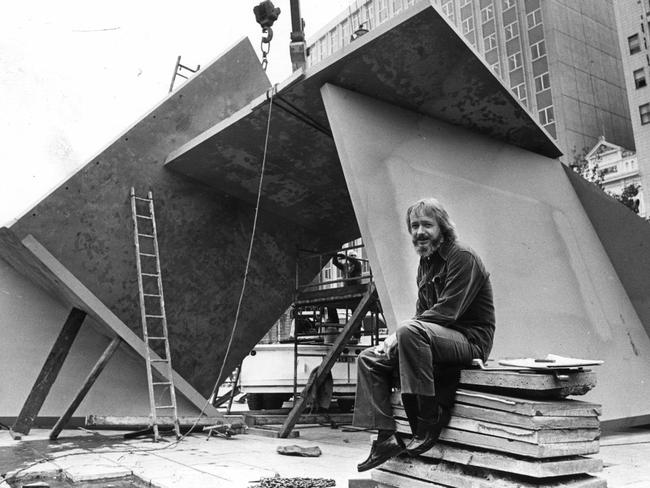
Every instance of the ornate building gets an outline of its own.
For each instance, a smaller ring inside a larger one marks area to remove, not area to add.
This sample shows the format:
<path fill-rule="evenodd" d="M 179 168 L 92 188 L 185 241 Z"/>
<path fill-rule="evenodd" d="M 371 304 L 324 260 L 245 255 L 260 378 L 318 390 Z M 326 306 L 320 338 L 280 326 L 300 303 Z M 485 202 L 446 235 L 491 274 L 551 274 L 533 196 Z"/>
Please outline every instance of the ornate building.
<path fill-rule="evenodd" d="M 630 185 L 642 186 L 641 176 L 639 170 L 639 166 L 636 153 L 619 146 L 606 141 L 602 136 L 599 141 L 585 156 L 585 158 L 591 168 L 596 167 L 603 175 L 602 189 L 610 194 L 621 195 L 624 189 Z M 638 202 L 639 216 L 646 217 L 646 207 L 644 200 L 643 189 L 641 188 L 635 198 Z"/>

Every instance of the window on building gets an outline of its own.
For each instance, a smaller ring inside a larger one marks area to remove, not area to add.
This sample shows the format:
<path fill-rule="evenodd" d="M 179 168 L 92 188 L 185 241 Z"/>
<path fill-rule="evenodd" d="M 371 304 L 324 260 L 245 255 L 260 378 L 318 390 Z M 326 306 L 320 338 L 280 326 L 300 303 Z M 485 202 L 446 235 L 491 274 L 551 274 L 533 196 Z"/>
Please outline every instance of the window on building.
<path fill-rule="evenodd" d="M 339 46 L 343 47 L 349 42 L 350 38 L 349 22 L 347 20 L 343 22 L 342 22 L 338 29 L 339 39 L 338 44 L 339 42 Z"/>
<path fill-rule="evenodd" d="M 329 32 L 328 36 L 330 44 L 330 53 L 335 53 L 338 49 L 338 36 L 335 28 Z"/>
<path fill-rule="evenodd" d="M 453 1 L 449 1 L 449 2 L 443 4 L 442 7 L 443 14 L 453 23 L 455 23 L 454 6 Z"/>
<path fill-rule="evenodd" d="M 319 41 L 320 47 L 320 52 L 321 58 L 322 58 L 326 57 L 329 53 L 328 49 L 329 45 L 327 38 L 327 36 L 323 36 Z"/>
<path fill-rule="evenodd" d="M 490 67 L 494 73 L 496 73 L 500 78 L 501 74 L 501 69 L 500 64 L 497 60 L 497 62 L 491 65 Z"/>
<path fill-rule="evenodd" d="M 484 49 L 486 52 L 489 51 L 493 49 L 497 46 L 497 42 L 496 33 L 493 33 L 488 35 L 488 36 L 484 38 Z"/>
<path fill-rule="evenodd" d="M 326 268 L 324 271 L 324 279 L 326 280 L 330 280 L 331 278 L 331 270 L 330 268 Z"/>
<path fill-rule="evenodd" d="M 550 88 L 550 79 L 548 71 L 534 78 L 536 92 L 540 92 Z"/>
<path fill-rule="evenodd" d="M 634 34 L 634 35 L 628 37 L 628 45 L 630 54 L 635 54 L 641 51 L 641 49 L 640 38 L 638 34 Z"/>
<path fill-rule="evenodd" d="M 352 13 L 350 21 L 351 27 L 352 32 L 353 32 L 359 27 L 360 23 L 360 11 L 355 11 L 357 12 Z"/>
<path fill-rule="evenodd" d="M 472 0 L 460 0 L 459 5 L 461 8 L 465 6 L 466 5 L 470 4 Z"/>
<path fill-rule="evenodd" d="M 618 166 L 614 165 L 615 166 L 612 166 L 602 169 L 602 175 L 604 176 L 608 174 L 617 173 L 618 171 Z"/>
<path fill-rule="evenodd" d="M 494 8 L 493 4 L 490 3 L 481 9 L 481 21 L 484 23 L 494 18 Z"/>
<path fill-rule="evenodd" d="M 522 66 L 522 61 L 521 52 L 518 52 L 513 54 L 508 57 L 508 67 L 509 71 L 513 71 Z"/>
<path fill-rule="evenodd" d="M 542 109 L 538 112 L 539 119 L 542 125 L 545 126 L 553 122 L 554 122 L 554 113 L 552 105 L 547 107 Z"/>
<path fill-rule="evenodd" d="M 644 67 L 639 69 L 633 72 L 635 85 L 636 89 L 642 88 L 648 85 L 646 80 Z"/>
<path fill-rule="evenodd" d="M 366 19 L 367 25 L 365 26 L 368 30 L 372 30 L 375 26 L 375 12 L 373 3 L 367 3 L 366 6 Z"/>
<path fill-rule="evenodd" d="M 378 0 L 377 4 L 378 24 L 380 24 L 387 20 L 389 15 L 388 6 L 388 0 Z"/>
<path fill-rule="evenodd" d="M 527 14 L 526 19 L 527 17 L 527 23 L 528 29 L 530 29 L 542 23 L 541 9 L 539 8 Z"/>
<path fill-rule="evenodd" d="M 403 1 L 401 0 L 392 0 L 392 4 L 393 14 L 396 14 L 402 10 L 403 6 Z"/>
<path fill-rule="evenodd" d="M 504 11 L 507 10 L 515 5 L 515 0 L 503 0 L 502 4 L 502 8 Z"/>
<path fill-rule="evenodd" d="M 650 124 L 650 103 L 647 103 L 640 106 L 639 105 L 639 110 L 641 122 L 642 125 Z"/>
<path fill-rule="evenodd" d="M 517 97 L 519 101 L 520 101 L 525 104 L 527 101 L 527 93 L 525 83 L 520 83 L 522 84 L 517 85 L 512 88 L 512 90 Z"/>
<path fill-rule="evenodd" d="M 507 41 L 516 37 L 519 35 L 519 29 L 518 24 L 516 21 L 504 26 L 505 38 L 506 42 Z"/>
<path fill-rule="evenodd" d="M 461 25 L 461 29 L 463 34 L 467 34 L 470 32 L 474 29 L 474 22 L 473 17 L 470 16 L 462 21 Z"/>
<path fill-rule="evenodd" d="M 540 58 L 546 54 L 545 46 L 545 42 L 546 41 L 542 40 L 530 46 L 531 58 L 533 61 Z"/>

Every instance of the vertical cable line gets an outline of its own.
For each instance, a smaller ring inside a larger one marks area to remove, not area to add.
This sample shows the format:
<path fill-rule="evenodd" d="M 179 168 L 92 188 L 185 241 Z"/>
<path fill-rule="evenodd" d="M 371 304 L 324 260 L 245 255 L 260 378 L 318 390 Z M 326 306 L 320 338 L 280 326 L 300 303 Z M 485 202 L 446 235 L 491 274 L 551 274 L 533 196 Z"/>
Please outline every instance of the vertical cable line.
<path fill-rule="evenodd" d="M 246 287 L 247 280 L 255 237 L 258 218 L 265 167 L 267 157 L 271 118 L 273 103 L 273 96 L 277 85 L 272 88 L 267 93 L 267 97 L 269 101 L 269 108 L 261 169 L 254 216 L 252 231 L 246 263 L 241 292 L 239 298 L 235 317 L 232 330 L 222 364 L 214 387 L 210 397 L 214 396 L 218 390 L 219 382 L 225 366 L 232 344 L 235 333 L 238 323 L 241 307 Z"/>
<path fill-rule="evenodd" d="M 175 446 L 189 434 L 193 431 L 196 426 L 203 415 L 207 406 L 215 395 L 218 389 L 220 379 L 230 352 L 233 340 L 237 327 L 242 303 L 245 291 L 252 253 L 258 219 L 262 188 L 268 149 L 269 136 L 274 94 L 277 90 L 277 84 L 267 91 L 267 98 L 269 101 L 269 109 L 267 121 L 263 155 L 260 173 L 252 231 L 247 257 L 241 292 L 239 298 L 232 330 L 224 357 L 215 384 L 211 393 L 192 426 L 188 431 L 173 443 L 169 444 L 168 447 Z"/>

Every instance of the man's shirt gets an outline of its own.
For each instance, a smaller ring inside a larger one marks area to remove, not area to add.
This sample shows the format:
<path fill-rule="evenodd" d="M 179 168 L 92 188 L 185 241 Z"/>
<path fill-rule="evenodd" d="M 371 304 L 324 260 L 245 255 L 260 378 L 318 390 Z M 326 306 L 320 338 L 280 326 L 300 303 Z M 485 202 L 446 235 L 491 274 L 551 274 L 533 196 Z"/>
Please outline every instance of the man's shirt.
<path fill-rule="evenodd" d="M 421 258 L 417 273 L 418 295 L 415 319 L 455 329 L 464 334 L 470 342 L 478 348 L 481 359 L 486 360 L 492 346 L 495 327 L 495 317 L 492 290 L 488 273 L 478 255 L 469 247 L 457 242 L 444 242 L 439 249 L 430 256 Z"/>

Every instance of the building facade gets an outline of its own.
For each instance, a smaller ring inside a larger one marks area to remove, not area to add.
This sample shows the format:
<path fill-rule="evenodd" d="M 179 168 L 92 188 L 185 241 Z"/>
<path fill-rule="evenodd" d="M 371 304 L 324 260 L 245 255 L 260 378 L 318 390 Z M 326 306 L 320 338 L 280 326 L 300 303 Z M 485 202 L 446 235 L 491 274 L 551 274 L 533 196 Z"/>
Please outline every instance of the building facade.
<path fill-rule="evenodd" d="M 596 168 L 603 176 L 602 186 L 604 191 L 613 195 L 620 195 L 627 186 L 634 185 L 642 188 L 642 183 L 637 156 L 635 152 L 609 142 L 602 136 L 598 143 L 586 154 L 585 158 L 590 168 Z M 638 199 L 638 214 L 642 217 L 646 216 L 646 206 L 644 200 L 643 190 L 640 189 L 634 200 Z"/>
<path fill-rule="evenodd" d="M 633 147 L 633 141 L 612 6 L 610 0 L 592 0 L 585 2 L 570 0 L 434 0 L 433 4 L 483 58 L 492 70 L 529 110 L 557 141 L 564 154 L 563 161 L 569 163 L 585 154 L 597 142 L 600 135 L 605 134 L 607 139 L 625 147 Z M 310 39 L 308 65 L 316 64 L 354 40 L 358 29 L 372 30 L 387 20 L 418 3 L 414 0 L 357 0 Z"/>
<path fill-rule="evenodd" d="M 635 146 L 642 177 L 642 186 L 650 189 L 650 89 L 648 85 L 650 81 L 650 0 L 616 0 L 614 3 L 619 36 L 620 49 L 622 54 L 623 70 L 627 90 L 628 102 L 633 129 Z M 650 208 L 650 192 L 645 192 L 644 208 Z"/>

